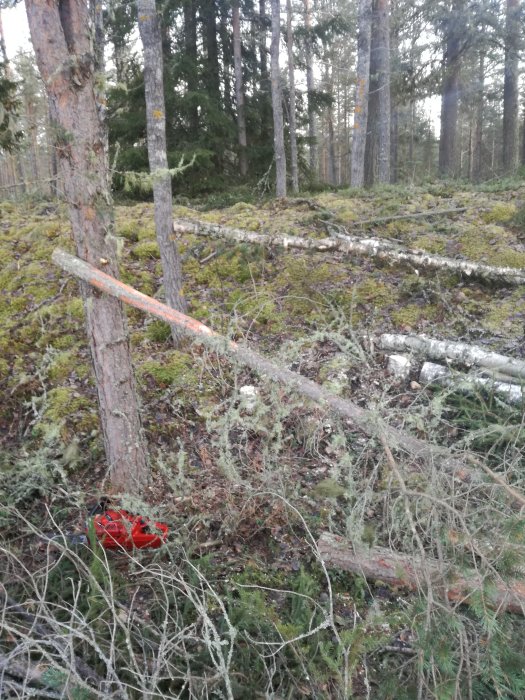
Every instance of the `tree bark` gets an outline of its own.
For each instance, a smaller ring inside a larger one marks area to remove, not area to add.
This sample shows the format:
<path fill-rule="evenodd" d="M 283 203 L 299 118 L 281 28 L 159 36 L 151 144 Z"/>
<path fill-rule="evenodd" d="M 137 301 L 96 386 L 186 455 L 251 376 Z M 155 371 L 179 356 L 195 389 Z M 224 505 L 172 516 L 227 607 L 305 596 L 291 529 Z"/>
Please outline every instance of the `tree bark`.
<path fill-rule="evenodd" d="M 171 176 L 168 169 L 166 141 L 166 124 L 163 82 L 163 65 L 161 36 L 159 20 L 156 9 L 155 0 L 137 0 L 138 21 L 144 56 L 144 76 L 146 103 L 148 158 L 153 187 L 155 227 L 160 252 L 166 301 L 169 305 L 181 311 L 185 311 L 185 303 L 182 293 L 182 274 L 180 258 L 176 245 L 171 238 L 172 224 L 172 191 Z M 175 344 L 179 343 L 181 339 L 178 329 L 175 325 L 172 329 L 172 336 Z"/>
<path fill-rule="evenodd" d="M 519 91 L 518 86 L 519 66 L 520 18 L 520 0 L 506 0 L 505 54 L 504 82 L 503 101 L 503 166 L 505 173 L 513 173 L 517 170 L 519 159 L 519 136 L 518 111 Z"/>
<path fill-rule="evenodd" d="M 299 176 L 298 163 L 297 140 L 296 113 L 295 71 L 294 65 L 293 46 L 292 9 L 291 0 L 286 0 L 287 12 L 287 42 L 288 64 L 289 88 L 289 112 L 290 148 L 290 159 L 292 186 L 292 190 L 295 195 L 299 192 Z"/>
<path fill-rule="evenodd" d="M 280 0 L 271 0 L 272 20 L 271 65 L 271 87 L 274 133 L 274 151 L 276 170 L 276 197 L 286 197 L 286 159 L 284 141 L 284 131 L 282 97 L 279 61 L 280 27 Z"/>
<path fill-rule="evenodd" d="M 365 149 L 367 134 L 368 106 L 370 70 L 370 58 L 372 15 L 372 0 L 359 0 L 358 17 L 357 80 L 352 141 L 351 170 L 351 186 L 356 187 L 363 187 L 364 181 Z"/>
<path fill-rule="evenodd" d="M 248 171 L 246 123 L 245 114 L 245 104 L 243 80 L 242 67 L 242 53 L 240 27 L 240 21 L 239 0 L 235 0 L 232 10 L 233 47 L 234 59 L 235 86 L 237 109 L 238 142 L 239 144 L 239 167 L 241 176 L 246 176 Z"/>
<path fill-rule="evenodd" d="M 429 358 L 443 360 L 448 358 L 457 362 L 468 366 L 477 365 L 508 376 L 525 379 L 525 361 L 515 359 L 501 354 L 490 352 L 478 346 L 452 341 L 442 341 L 417 335 L 384 334 L 380 336 L 379 345 L 383 350 L 404 351 L 411 351 Z"/>
<path fill-rule="evenodd" d="M 336 251 L 349 255 L 363 255 L 393 263 L 408 264 L 417 268 L 422 268 L 454 271 L 468 277 L 511 285 L 525 285 L 525 272 L 522 268 L 493 267 L 479 263 L 458 260 L 414 250 L 404 250 L 389 241 L 376 238 L 360 238 L 349 236 L 334 237 L 326 239 L 311 239 L 282 235 L 268 235 L 199 222 L 176 220 L 174 224 L 174 231 L 178 233 L 191 233 L 197 235 L 227 239 L 237 242 L 248 242 L 260 245 L 277 246 L 324 252 Z"/>
<path fill-rule="evenodd" d="M 316 113 L 314 98 L 315 90 L 315 82 L 313 66 L 313 52 L 312 29 L 311 6 L 311 0 L 303 0 L 304 6 L 304 19 L 306 36 L 305 39 L 305 51 L 307 94 L 308 116 L 309 158 L 310 169 L 313 177 L 317 179 L 318 156 Z"/>
<path fill-rule="evenodd" d="M 431 362 L 425 362 L 420 371 L 419 380 L 422 385 L 433 384 L 451 386 L 460 391 L 470 393 L 481 388 L 492 394 L 496 394 L 508 403 L 518 405 L 523 405 L 525 396 L 524 391 L 521 386 L 504 381 L 498 381 L 492 378 L 477 376 L 460 372 L 453 372 L 449 367 Z"/>
<path fill-rule="evenodd" d="M 249 348 L 229 340 L 198 321 L 152 298 L 113 278 L 85 261 L 71 255 L 60 249 L 56 249 L 52 257 L 55 264 L 106 294 L 112 295 L 126 303 L 172 324 L 177 324 L 185 334 L 208 346 L 214 351 L 224 355 L 232 356 L 261 375 L 284 385 L 348 420 L 366 435 L 379 436 L 387 440 L 391 449 L 407 453 L 413 459 L 424 461 L 427 467 L 437 465 L 455 478 L 468 483 L 480 483 L 484 480 L 481 471 L 468 466 L 465 462 L 454 457 L 449 449 L 428 443 L 401 430 L 383 423 L 377 416 L 348 400 L 334 395 L 323 387 L 303 376 L 276 364 Z M 525 501 L 523 496 L 506 485 L 507 490 L 517 494 L 516 499 L 523 505 Z M 419 471 L 426 467 L 410 462 L 410 468 Z"/>
<path fill-rule="evenodd" d="M 0 54 L 2 58 L 2 62 L 7 66 L 9 61 L 8 58 L 6 48 L 1 11 L 0 7 Z"/>
<path fill-rule="evenodd" d="M 352 542 L 327 532 L 321 534 L 318 544 L 320 557 L 326 564 L 363 577 L 372 581 L 380 581 L 394 587 L 402 587 L 411 591 L 420 591 L 421 581 L 430 579 L 433 583 L 432 590 L 437 596 L 456 603 L 469 604 L 472 594 L 485 592 L 483 576 L 474 570 L 457 572 L 453 571 L 449 565 L 444 569 L 443 563 L 429 557 L 424 560 L 404 554 L 394 552 L 389 549 L 377 546 L 369 548 L 354 546 Z M 520 581 L 506 582 L 498 579 L 483 595 L 483 601 L 486 606 L 497 611 L 506 611 L 523 615 L 525 611 L 525 584 Z"/>
<path fill-rule="evenodd" d="M 460 89 L 460 70 L 461 38 L 466 32 L 466 27 L 463 18 L 463 0 L 454 0 L 449 16 L 444 21 L 445 47 L 444 51 L 441 108 L 441 129 L 439 145 L 439 174 L 444 177 L 454 177 L 456 170 L 456 147 Z"/>
<path fill-rule="evenodd" d="M 390 0 L 377 0 L 377 24 L 378 40 L 377 44 L 378 54 L 378 106 L 379 110 L 378 135 L 378 183 L 390 183 L 390 140 L 391 126 L 390 122 L 391 110 L 390 87 Z"/>
<path fill-rule="evenodd" d="M 476 90 L 473 137 L 472 158 L 471 171 L 472 169 L 472 181 L 479 182 L 482 177 L 483 167 L 482 156 L 483 134 L 484 106 L 485 57 L 483 46 L 479 52 Z"/>
<path fill-rule="evenodd" d="M 60 5 L 42 0 L 26 0 L 26 11 L 37 63 L 49 96 L 52 120 L 59 126 L 56 148 L 63 175 L 63 183 L 78 255 L 92 264 L 104 265 L 111 275 L 117 276 L 116 239 L 113 232 L 112 204 L 108 180 L 107 145 L 106 132 L 96 103 L 93 47 L 86 27 L 91 26 L 87 3 L 76 0 L 62 0 Z M 126 319 L 122 305 L 114 298 L 100 294 L 86 285 L 82 285 L 86 324 L 96 380 L 102 429 L 112 485 L 117 490 L 139 493 L 148 479 L 149 469 L 138 404 L 136 387 L 132 370 Z"/>

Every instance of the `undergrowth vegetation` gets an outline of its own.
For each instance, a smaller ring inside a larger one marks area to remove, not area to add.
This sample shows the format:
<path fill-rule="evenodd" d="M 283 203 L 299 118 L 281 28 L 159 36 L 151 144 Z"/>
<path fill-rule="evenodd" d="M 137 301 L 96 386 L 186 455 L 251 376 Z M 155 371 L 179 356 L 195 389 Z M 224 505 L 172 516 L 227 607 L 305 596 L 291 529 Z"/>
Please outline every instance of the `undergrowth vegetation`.
<path fill-rule="evenodd" d="M 157 552 L 113 553 L 72 541 L 68 535 L 83 531 L 87 504 L 104 490 L 106 475 L 78 286 L 48 262 L 54 246 L 70 247 L 65 215 L 60 205 L 1 203 L 0 383 L 4 399 L 0 408 L 0 567 L 0 679 L 9 697 L 132 698 L 454 698 L 523 698 L 525 627 L 522 617 L 492 608 L 495 587 L 522 578 L 525 564 L 525 518 L 498 483 L 458 481 L 434 464 L 423 466 L 400 450 L 391 459 L 380 440 L 368 438 L 347 422 L 195 344 L 172 350 L 169 326 L 128 309 L 132 347 L 154 473 L 147 491 L 124 506 L 170 524 L 169 543 Z M 233 338 L 257 346 L 281 364 L 368 408 L 379 426 L 387 423 L 435 444 L 450 446 L 458 458 L 476 455 L 517 489 L 523 485 L 525 438 L 523 406 L 509 406 L 489 392 L 422 387 L 413 375 L 404 383 L 389 376 L 373 340 L 381 331 L 424 332 L 436 337 L 465 340 L 516 355 L 523 340 L 525 307 L 521 290 L 485 286 L 445 274 L 373 265 L 370 261 L 209 242 L 189 236 L 180 240 L 190 314 Z M 524 188 L 451 193 L 442 184 L 411 190 L 393 187 L 372 192 L 340 191 L 282 203 L 220 202 L 228 207 L 211 209 L 210 202 L 176 204 L 175 215 L 253 230 L 325 237 L 329 220 L 345 226 L 362 219 L 443 206 L 467 206 L 462 218 L 404 221 L 365 229 L 416 248 L 497 264 L 523 265 L 521 214 Z M 422 576 L 414 592 L 325 567 L 316 544 L 323 530 L 346 537 L 358 548 L 386 547 L 438 563 L 439 577 Z M 117 208 L 123 279 L 148 295 L 164 296 L 150 204 Z M 445 594 L 459 575 L 474 575 L 481 584 L 466 600 L 449 600 Z"/>

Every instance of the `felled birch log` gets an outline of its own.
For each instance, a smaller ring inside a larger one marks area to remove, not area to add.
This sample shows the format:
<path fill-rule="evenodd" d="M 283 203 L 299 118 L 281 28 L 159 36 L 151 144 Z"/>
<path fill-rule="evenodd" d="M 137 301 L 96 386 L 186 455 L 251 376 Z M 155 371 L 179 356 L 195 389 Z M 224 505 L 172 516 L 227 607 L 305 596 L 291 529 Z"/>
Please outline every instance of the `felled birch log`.
<path fill-rule="evenodd" d="M 349 400 L 336 396 L 323 387 L 301 375 L 277 364 L 248 348 L 227 339 L 200 322 L 140 292 L 80 259 L 60 249 L 56 249 L 52 256 L 53 262 L 63 269 L 103 292 L 114 296 L 123 302 L 177 326 L 186 334 L 220 354 L 236 358 L 242 364 L 249 367 L 262 376 L 287 386 L 298 394 L 305 396 L 350 422 L 368 436 L 382 435 L 388 442 L 390 447 L 409 454 L 415 461 L 413 469 L 424 468 L 417 460 L 421 460 L 427 467 L 433 463 L 463 482 L 478 483 L 483 481 L 482 471 L 468 465 L 454 456 L 448 448 L 434 445 L 384 423 L 377 415 L 358 406 Z M 513 498 L 525 506 L 525 497 L 517 492 Z M 505 490 L 513 492 L 512 488 L 506 484 Z"/>
<path fill-rule="evenodd" d="M 327 565 L 362 576 L 371 581 L 380 581 L 392 586 L 405 588 L 411 591 L 424 590 L 425 583 L 430 577 L 433 593 L 442 598 L 446 598 L 452 602 L 469 604 L 473 594 L 483 592 L 485 604 L 493 610 L 512 612 L 523 615 L 525 611 L 525 583 L 516 580 L 506 583 L 501 580 L 492 582 L 490 586 L 484 586 L 483 576 L 474 571 L 460 573 L 450 569 L 444 573 L 440 562 L 431 558 L 421 559 L 380 547 L 373 547 L 369 549 L 353 547 L 352 542 L 329 533 L 322 533 L 318 542 L 318 548 L 321 558 Z"/>
<path fill-rule="evenodd" d="M 512 285 L 525 284 L 525 269 L 506 267 L 494 267 L 480 263 L 457 260 L 420 251 L 405 249 L 394 246 L 392 242 L 374 238 L 361 238 L 349 236 L 319 239 L 297 237 L 278 234 L 264 234 L 200 222 L 178 219 L 173 224 L 174 235 L 187 233 L 211 238 L 250 243 L 266 246 L 276 246 L 323 252 L 334 251 L 349 255 L 362 255 L 394 263 L 407 263 L 417 268 L 449 270 L 469 277 Z"/>
<path fill-rule="evenodd" d="M 469 374 L 454 373 L 447 367 L 435 363 L 425 362 L 421 369 L 419 379 L 422 384 L 440 384 L 448 386 L 456 386 L 461 390 L 471 391 L 477 387 L 485 389 L 492 393 L 499 395 L 509 403 L 514 404 L 522 404 L 525 398 L 523 390 L 521 386 L 505 382 L 497 381 L 487 377 L 480 377 Z"/>
<path fill-rule="evenodd" d="M 411 351 L 432 359 L 442 360 L 449 359 L 468 366 L 475 365 L 486 368 L 505 375 L 525 379 L 525 361 L 515 359 L 511 357 L 488 351 L 478 346 L 452 341 L 442 341 L 419 335 L 382 334 L 379 339 L 379 347 L 384 350 L 402 352 Z"/>

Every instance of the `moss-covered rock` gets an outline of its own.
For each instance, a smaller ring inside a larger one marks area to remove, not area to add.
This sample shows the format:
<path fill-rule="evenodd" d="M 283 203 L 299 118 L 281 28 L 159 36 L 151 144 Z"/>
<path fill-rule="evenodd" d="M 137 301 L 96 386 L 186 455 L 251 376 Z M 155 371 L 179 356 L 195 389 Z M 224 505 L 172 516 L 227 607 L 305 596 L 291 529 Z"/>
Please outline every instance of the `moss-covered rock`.
<path fill-rule="evenodd" d="M 517 208 L 514 203 L 506 202 L 499 202 L 492 207 L 490 211 L 484 213 L 482 216 L 483 221 L 488 224 L 496 223 L 497 224 L 501 223 L 505 224 L 510 222 L 516 214 Z"/>

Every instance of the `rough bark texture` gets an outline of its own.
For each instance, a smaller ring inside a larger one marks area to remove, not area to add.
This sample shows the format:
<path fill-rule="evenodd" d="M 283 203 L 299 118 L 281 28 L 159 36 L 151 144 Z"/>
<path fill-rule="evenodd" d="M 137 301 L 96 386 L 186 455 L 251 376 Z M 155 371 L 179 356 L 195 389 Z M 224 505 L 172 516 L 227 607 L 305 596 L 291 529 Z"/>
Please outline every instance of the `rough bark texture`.
<path fill-rule="evenodd" d="M 443 70 L 441 108 L 441 129 L 439 145 L 439 175 L 447 177 L 454 177 L 456 168 L 456 146 L 460 88 L 460 67 L 461 37 L 467 32 L 463 20 L 462 4 L 463 0 L 455 0 L 448 18 L 444 21 L 445 45 L 443 63 Z"/>
<path fill-rule="evenodd" d="M 103 265 L 111 275 L 117 276 L 116 248 L 113 233 L 112 204 L 107 176 L 108 168 L 105 129 L 96 103 L 93 47 L 86 28 L 91 24 L 87 4 L 78 0 L 62 0 L 60 5 L 43 0 L 26 0 L 27 16 L 37 63 L 49 96 L 51 117 L 58 127 L 56 150 L 63 176 L 63 185 L 78 255 L 93 265 Z M 87 331 L 95 373 L 104 443 L 112 484 L 117 490 L 138 492 L 147 480 L 149 471 L 131 362 L 125 313 L 118 300 L 99 293 L 86 285 L 82 285 Z"/>
<path fill-rule="evenodd" d="M 483 48 L 479 52 L 477 71 L 477 83 L 475 87 L 475 103 L 474 122 L 472 139 L 471 174 L 471 179 L 476 182 L 481 181 L 483 171 L 482 152 L 484 109 L 484 94 L 485 72 L 485 56 Z"/>
<path fill-rule="evenodd" d="M 384 547 L 359 548 L 350 541 L 329 533 L 322 533 L 318 542 L 318 547 L 321 558 L 328 565 L 362 576 L 371 581 L 380 581 L 390 586 L 402 587 L 412 591 L 420 590 L 422 581 L 432 580 L 432 590 L 435 595 L 456 603 L 469 604 L 472 594 L 485 591 L 484 578 L 475 570 L 455 572 L 438 561 L 430 558 L 424 560 L 404 554 L 394 552 Z M 523 615 L 525 611 L 525 584 L 520 581 L 505 582 L 498 579 L 482 597 L 486 606 L 494 610 L 511 612 Z"/>
<path fill-rule="evenodd" d="M 357 79 L 352 140 L 351 171 L 351 186 L 356 187 L 364 187 L 364 170 L 368 109 L 370 66 L 370 51 L 372 16 L 372 0 L 359 0 L 358 17 Z"/>
<path fill-rule="evenodd" d="M 411 351 L 433 359 L 449 359 L 468 366 L 475 365 L 509 376 L 525 379 L 525 361 L 516 359 L 496 353 L 490 352 L 478 346 L 458 342 L 437 340 L 418 335 L 382 334 L 379 340 L 379 345 L 383 350 L 406 351 Z"/>
<path fill-rule="evenodd" d="M 292 190 L 294 194 L 298 194 L 299 188 L 298 161 L 297 144 L 296 111 L 295 72 L 293 50 L 292 6 L 291 0 L 287 0 L 287 42 L 288 64 L 289 88 L 289 119 L 290 141 L 290 159 L 292 186 Z"/>
<path fill-rule="evenodd" d="M 313 176 L 317 177 L 318 156 L 316 113 L 314 100 L 315 86 L 315 81 L 313 67 L 312 28 L 311 7 L 311 0 L 303 0 L 304 6 L 304 19 L 306 36 L 305 41 L 306 83 L 307 81 L 308 109 L 308 126 L 309 148 L 309 163 L 311 172 Z"/>
<path fill-rule="evenodd" d="M 2 17 L 0 8 L 0 54 L 3 62 L 6 66 L 8 63 L 8 59 L 4 35 Z"/>
<path fill-rule="evenodd" d="M 276 197 L 286 197 L 286 159 L 284 141 L 284 128 L 283 117 L 282 94 L 280 78 L 279 55 L 280 33 L 280 0 L 271 0 L 272 20 L 271 65 L 271 88 L 274 132 L 274 152 L 276 168 Z"/>
<path fill-rule="evenodd" d="M 519 115 L 518 111 L 519 95 L 518 83 L 519 73 L 519 66 L 520 20 L 520 0 L 506 0 L 505 54 L 504 84 L 503 101 L 503 168 L 506 173 L 512 173 L 517 170 L 519 159 Z"/>
<path fill-rule="evenodd" d="M 374 413 L 361 408 L 349 400 L 334 395 L 321 386 L 301 375 L 276 364 L 250 349 L 225 338 L 203 324 L 183 314 L 115 279 L 89 264 L 57 248 L 53 254 L 53 261 L 65 270 L 78 277 L 104 293 L 115 296 L 122 301 L 172 324 L 177 324 L 184 333 L 209 346 L 218 353 L 232 356 L 264 377 L 282 384 L 347 420 L 368 436 L 381 436 L 393 450 L 398 450 L 411 458 L 410 468 L 418 471 L 435 466 L 450 474 L 455 478 L 467 483 L 481 483 L 483 479 L 481 469 L 473 469 L 457 458 L 446 448 L 428 443 L 403 431 L 387 425 Z"/>
<path fill-rule="evenodd" d="M 379 109 L 378 136 L 378 183 L 390 183 L 390 133 L 391 127 L 390 123 L 391 111 L 390 88 L 390 0 L 377 0 L 377 22 L 378 40 L 377 44 L 378 54 L 378 105 Z"/>
<path fill-rule="evenodd" d="M 404 250 L 389 241 L 375 238 L 362 238 L 343 236 L 326 239 L 309 239 L 283 235 L 267 235 L 198 222 L 178 220 L 174 224 L 174 232 L 189 232 L 198 235 L 229 239 L 238 242 L 250 242 L 262 245 L 277 246 L 322 251 L 337 251 L 351 255 L 363 255 L 391 262 L 408 264 L 420 268 L 452 270 L 473 278 L 498 282 L 513 285 L 525 284 L 525 269 L 491 267 L 483 264 L 457 260 L 418 251 Z"/>
<path fill-rule="evenodd" d="M 377 179 L 378 145 L 379 121 L 379 66 L 378 62 L 380 49 L 378 44 L 379 38 L 378 25 L 377 0 L 374 0 L 372 4 L 372 12 L 369 77 L 368 110 L 367 126 L 366 131 L 365 160 L 365 169 L 364 178 L 366 186 L 372 186 Z"/>
<path fill-rule="evenodd" d="M 248 171 L 247 152 L 247 144 L 244 91 L 242 68 L 241 38 L 240 29 L 240 16 L 239 5 L 238 0 L 233 4 L 232 11 L 233 47 L 234 59 L 235 89 L 237 108 L 238 141 L 239 145 L 239 168 L 241 176 L 246 176 Z"/>
<path fill-rule="evenodd" d="M 163 84 L 163 62 L 160 26 L 155 4 L 155 0 L 137 0 L 138 21 L 144 56 L 144 75 L 146 102 L 148 154 L 150 170 L 153 181 L 154 213 L 157 239 L 159 244 L 165 293 L 168 305 L 182 311 L 186 308 L 182 293 L 182 274 L 180 258 L 175 242 L 171 239 L 172 221 L 172 188 L 167 159 L 165 106 Z M 171 330 L 175 344 L 180 341 L 179 329 L 175 325 Z"/>

